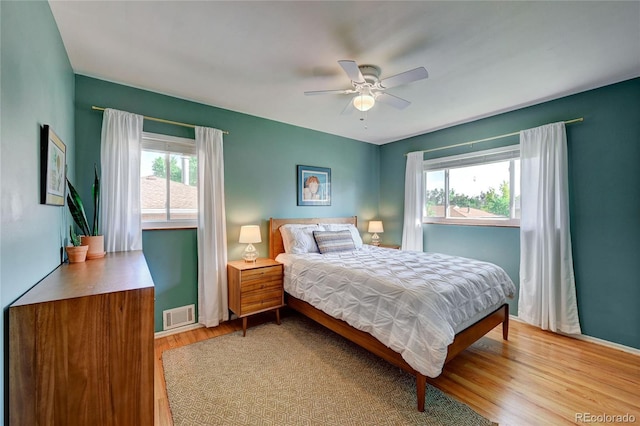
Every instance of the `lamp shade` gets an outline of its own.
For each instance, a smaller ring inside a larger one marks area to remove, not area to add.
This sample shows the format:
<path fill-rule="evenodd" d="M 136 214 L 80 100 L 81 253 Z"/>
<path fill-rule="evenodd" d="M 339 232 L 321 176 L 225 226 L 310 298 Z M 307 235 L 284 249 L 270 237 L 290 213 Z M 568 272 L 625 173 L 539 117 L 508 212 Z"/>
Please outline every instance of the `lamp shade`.
<path fill-rule="evenodd" d="M 369 223 L 368 232 L 371 233 L 384 233 L 382 221 L 370 221 Z"/>
<path fill-rule="evenodd" d="M 239 243 L 244 243 L 248 244 L 259 243 L 261 242 L 261 238 L 260 227 L 257 225 L 247 225 L 245 226 L 241 226 L 239 239 Z"/>

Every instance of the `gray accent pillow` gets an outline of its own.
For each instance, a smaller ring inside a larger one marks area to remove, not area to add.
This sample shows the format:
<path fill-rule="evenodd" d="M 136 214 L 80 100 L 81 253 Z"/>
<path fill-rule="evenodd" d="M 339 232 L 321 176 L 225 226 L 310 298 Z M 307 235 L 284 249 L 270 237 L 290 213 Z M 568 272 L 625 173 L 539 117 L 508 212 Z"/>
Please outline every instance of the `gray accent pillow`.
<path fill-rule="evenodd" d="M 345 251 L 351 251 L 356 249 L 350 230 L 343 230 L 341 231 L 313 231 L 313 235 L 317 245 L 318 249 L 322 254 L 327 253 Z"/>

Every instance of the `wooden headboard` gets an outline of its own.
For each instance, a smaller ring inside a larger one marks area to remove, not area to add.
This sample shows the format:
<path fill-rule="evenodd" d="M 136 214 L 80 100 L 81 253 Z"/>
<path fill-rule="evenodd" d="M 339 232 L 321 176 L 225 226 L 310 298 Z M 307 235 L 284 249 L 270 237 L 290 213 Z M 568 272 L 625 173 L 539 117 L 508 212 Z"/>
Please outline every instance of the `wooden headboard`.
<path fill-rule="evenodd" d="M 273 259 L 285 251 L 281 234 L 279 230 L 280 226 L 287 224 L 316 224 L 323 223 L 346 224 L 352 224 L 357 227 L 357 216 L 349 216 L 351 217 L 333 218 L 298 218 L 288 219 L 270 218 L 269 227 L 269 257 Z"/>

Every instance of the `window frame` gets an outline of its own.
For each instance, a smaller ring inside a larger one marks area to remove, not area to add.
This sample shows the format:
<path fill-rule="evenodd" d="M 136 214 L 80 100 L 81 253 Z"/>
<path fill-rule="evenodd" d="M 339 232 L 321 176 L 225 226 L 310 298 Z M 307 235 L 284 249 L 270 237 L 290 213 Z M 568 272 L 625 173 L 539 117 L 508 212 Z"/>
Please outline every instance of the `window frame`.
<path fill-rule="evenodd" d="M 170 159 L 171 155 L 182 155 L 197 156 L 197 152 L 195 139 L 173 136 L 148 132 L 142 132 L 141 147 L 141 151 L 153 151 L 165 156 L 165 170 L 170 171 Z M 170 174 L 167 175 L 166 182 L 166 216 L 170 219 L 161 221 L 146 221 L 142 220 L 142 230 L 171 229 L 186 229 L 197 228 L 197 219 L 191 219 L 171 220 L 170 209 L 171 209 Z M 198 213 L 198 209 L 196 209 L 196 217 Z M 142 205 L 141 207 L 141 218 L 142 216 Z"/>
<path fill-rule="evenodd" d="M 515 218 L 515 193 L 514 189 L 515 183 L 515 160 L 520 159 L 520 145 L 516 144 L 469 153 L 425 160 L 423 162 L 423 181 L 424 185 L 423 196 L 423 215 L 422 222 L 426 224 L 441 224 L 502 227 L 520 227 L 520 218 Z M 449 173 L 450 169 L 502 162 L 509 161 L 510 217 L 506 218 L 467 218 L 433 217 L 426 216 L 427 212 L 426 203 L 426 191 L 427 173 L 443 170 L 445 177 L 444 184 L 445 206 L 445 216 L 449 212 Z"/>

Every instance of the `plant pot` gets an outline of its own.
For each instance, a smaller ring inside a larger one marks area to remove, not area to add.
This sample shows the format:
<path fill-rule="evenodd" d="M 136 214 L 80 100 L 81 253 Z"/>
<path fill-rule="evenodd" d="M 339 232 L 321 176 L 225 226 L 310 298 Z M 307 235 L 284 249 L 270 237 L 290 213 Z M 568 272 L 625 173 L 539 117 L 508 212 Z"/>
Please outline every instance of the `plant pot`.
<path fill-rule="evenodd" d="M 82 245 L 88 245 L 87 259 L 94 259 L 101 258 L 105 256 L 104 245 L 104 235 L 99 235 L 97 236 L 81 236 Z"/>
<path fill-rule="evenodd" d="M 89 247 L 85 245 L 79 246 L 67 246 L 66 248 L 67 256 L 69 260 L 69 263 L 74 263 L 85 262 L 87 255 L 88 249 Z"/>

